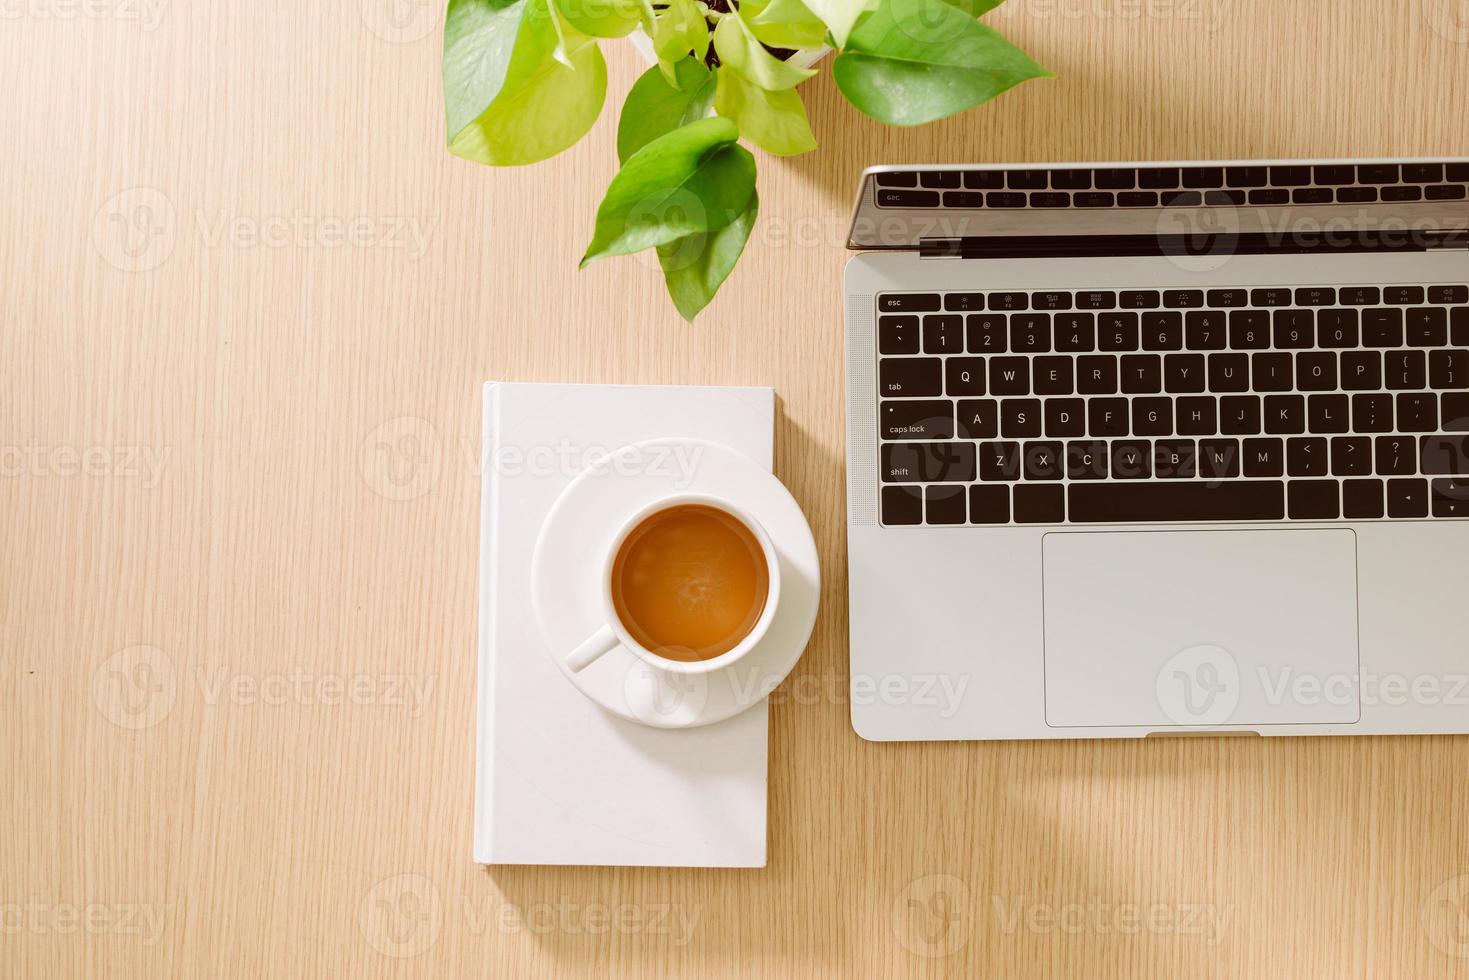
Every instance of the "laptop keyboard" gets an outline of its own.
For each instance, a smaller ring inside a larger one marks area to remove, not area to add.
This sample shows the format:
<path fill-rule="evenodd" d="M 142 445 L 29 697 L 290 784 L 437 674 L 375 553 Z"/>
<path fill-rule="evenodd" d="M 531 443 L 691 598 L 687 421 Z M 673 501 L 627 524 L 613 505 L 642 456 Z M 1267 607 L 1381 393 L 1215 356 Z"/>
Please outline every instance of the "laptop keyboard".
<path fill-rule="evenodd" d="M 1452 519 L 1469 517 L 1469 284 L 1416 285 L 1170 290 L 1145 289 L 884 293 L 877 296 L 881 521 L 886 526 Z"/>

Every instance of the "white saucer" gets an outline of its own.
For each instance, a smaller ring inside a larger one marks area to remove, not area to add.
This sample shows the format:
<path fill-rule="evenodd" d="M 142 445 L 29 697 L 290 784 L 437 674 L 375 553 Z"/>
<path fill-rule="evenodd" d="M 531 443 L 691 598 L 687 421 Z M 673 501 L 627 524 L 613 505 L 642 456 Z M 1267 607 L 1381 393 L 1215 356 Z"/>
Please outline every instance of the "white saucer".
<path fill-rule="evenodd" d="M 815 541 L 797 502 L 772 474 L 747 457 L 723 445 L 694 439 L 652 440 L 623 447 L 576 477 L 552 506 L 539 536 L 532 564 L 531 595 L 535 616 L 552 658 L 570 682 L 599 705 L 625 719 L 661 728 L 683 728 L 710 724 L 729 718 L 764 699 L 793 669 L 810 638 L 819 605 L 820 571 Z M 764 526 L 779 555 L 781 576 L 779 606 L 768 632 L 755 649 L 733 665 L 708 674 L 683 675 L 653 667 L 620 645 L 576 674 L 565 668 L 564 656 L 603 625 L 600 576 L 605 553 L 620 525 L 645 505 L 673 493 L 706 493 L 722 496 L 744 508 Z"/>

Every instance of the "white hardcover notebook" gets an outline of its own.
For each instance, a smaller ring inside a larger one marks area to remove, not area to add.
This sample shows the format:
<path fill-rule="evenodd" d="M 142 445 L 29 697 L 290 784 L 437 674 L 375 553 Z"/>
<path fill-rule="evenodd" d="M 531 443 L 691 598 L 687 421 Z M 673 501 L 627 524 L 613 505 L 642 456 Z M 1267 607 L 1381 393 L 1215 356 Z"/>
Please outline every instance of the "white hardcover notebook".
<path fill-rule="evenodd" d="M 612 716 L 577 690 L 551 660 L 532 611 L 529 584 L 532 555 L 545 516 L 566 485 L 599 455 L 625 445 L 662 437 L 698 438 L 728 445 L 767 468 L 771 466 L 775 399 L 773 389 L 491 383 L 485 385 L 474 859 L 482 864 L 761 867 L 766 863 L 768 705 L 764 701 L 721 723 L 685 730 L 656 729 Z"/>

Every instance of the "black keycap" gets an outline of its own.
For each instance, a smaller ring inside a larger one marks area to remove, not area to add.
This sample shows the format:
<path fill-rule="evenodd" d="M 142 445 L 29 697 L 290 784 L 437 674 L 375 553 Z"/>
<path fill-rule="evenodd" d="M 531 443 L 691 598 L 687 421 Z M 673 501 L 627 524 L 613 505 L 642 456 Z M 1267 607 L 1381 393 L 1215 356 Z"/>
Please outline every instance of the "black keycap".
<path fill-rule="evenodd" d="M 1381 200 L 1385 202 L 1414 202 L 1423 199 L 1423 188 L 1415 186 L 1400 186 L 1385 186 L 1380 190 Z"/>
<path fill-rule="evenodd" d="M 1409 183 L 1435 183 L 1443 180 L 1444 169 L 1442 164 L 1403 164 L 1402 169 L 1402 180 Z"/>
<path fill-rule="evenodd" d="M 1095 437 L 1115 437 L 1129 435 L 1130 406 L 1127 399 L 1119 398 L 1095 398 L 1088 401 L 1088 434 Z"/>
<path fill-rule="evenodd" d="M 1076 192 L 1073 196 L 1073 203 L 1076 208 L 1109 208 L 1114 207 L 1116 203 L 1114 193 L 1108 192 L 1089 191 L 1091 192 Z"/>
<path fill-rule="evenodd" d="M 1456 307 L 1450 312 L 1451 332 L 1451 342 L 1454 346 L 1469 348 L 1469 307 Z"/>
<path fill-rule="evenodd" d="M 1427 294 L 1428 302 L 1436 304 L 1462 304 L 1469 303 L 1469 286 L 1461 285 L 1428 286 Z"/>
<path fill-rule="evenodd" d="M 879 367 L 879 394 L 885 398 L 935 397 L 942 394 L 942 360 L 937 358 L 882 358 Z"/>
<path fill-rule="evenodd" d="M 1336 476 L 1366 476 L 1371 474 L 1373 453 L 1371 439 L 1366 437 L 1339 437 L 1331 440 L 1331 473 Z"/>
<path fill-rule="evenodd" d="M 1058 189 L 1069 190 L 1083 190 L 1090 189 L 1092 185 L 1092 176 L 1090 169 L 1060 168 L 1050 171 L 1051 186 Z"/>
<path fill-rule="evenodd" d="M 1076 293 L 1076 308 L 1084 310 L 1109 310 L 1115 308 L 1117 301 L 1117 293 L 1109 291 L 1086 291 Z"/>
<path fill-rule="evenodd" d="M 959 209 L 981 209 L 986 207 L 987 201 L 986 195 L 982 192 L 976 191 L 945 191 L 943 195 L 943 205 L 948 208 Z"/>
<path fill-rule="evenodd" d="M 1048 172 L 1044 170 L 1012 170 L 1007 173 L 1007 186 L 1013 190 L 1036 190 L 1045 189 L 1048 185 Z"/>
<path fill-rule="evenodd" d="M 1123 355 L 1120 366 L 1122 392 L 1128 394 L 1141 394 L 1156 393 L 1162 391 L 1162 369 L 1161 358 L 1156 354 Z"/>
<path fill-rule="evenodd" d="M 1339 290 L 1339 302 L 1344 305 L 1361 306 L 1370 306 L 1379 304 L 1381 300 L 1381 290 L 1377 287 L 1345 287 Z"/>
<path fill-rule="evenodd" d="M 1349 391 L 1374 391 L 1381 388 L 1382 368 L 1381 354 L 1375 351 L 1347 351 L 1341 355 L 1340 374 L 1342 387 Z"/>
<path fill-rule="evenodd" d="M 1451 163 L 1446 165 L 1446 176 L 1448 180 L 1469 182 L 1469 163 Z"/>
<path fill-rule="evenodd" d="M 1214 289 L 1208 290 L 1206 296 L 1208 305 L 1212 307 L 1239 307 L 1248 305 L 1249 298 L 1247 290 L 1230 288 L 1232 289 Z"/>
<path fill-rule="evenodd" d="M 1270 319 L 1268 311 L 1258 310 L 1233 310 L 1230 314 L 1230 347 L 1239 350 L 1262 350 L 1270 347 Z"/>
<path fill-rule="evenodd" d="M 1025 479 L 1042 481 L 1059 480 L 1064 476 L 1064 448 L 1062 442 L 1052 441 L 1026 442 L 1022 448 L 1022 471 Z"/>
<path fill-rule="evenodd" d="M 1136 186 L 1136 171 L 1129 169 L 1096 169 L 1094 173 L 1095 186 L 1099 189 L 1106 190 L 1130 190 Z"/>
<path fill-rule="evenodd" d="M 1039 399 L 1009 399 L 1001 402 L 1001 435 L 1007 439 L 1041 437 L 1043 423 L 1042 404 Z"/>
<path fill-rule="evenodd" d="M 1030 367 L 1028 359 L 1021 357 L 996 357 L 990 359 L 990 367 L 989 390 L 992 395 L 1026 395 L 1030 393 Z"/>
<path fill-rule="evenodd" d="M 1221 187 L 1224 183 L 1224 167 L 1192 167 L 1182 169 L 1182 181 L 1185 188 L 1197 189 Z"/>
<path fill-rule="evenodd" d="M 920 525 L 923 519 L 923 488 L 916 486 L 884 486 L 881 492 L 881 517 L 883 525 Z"/>
<path fill-rule="evenodd" d="M 1125 290 L 1120 293 L 1120 306 L 1124 309 L 1157 309 L 1161 302 L 1161 295 L 1159 291 L 1153 290 Z"/>
<path fill-rule="evenodd" d="M 1033 353 L 1046 352 L 1051 349 L 1050 330 L 1050 314 L 1037 313 L 1035 314 L 1017 314 L 1012 316 L 1010 322 L 1010 349 L 1016 353 Z"/>
<path fill-rule="evenodd" d="M 1177 188 L 1180 182 L 1180 171 L 1176 168 L 1143 168 L 1138 171 L 1138 184 L 1141 188 L 1156 190 L 1169 190 Z"/>
<path fill-rule="evenodd" d="M 967 348 L 970 353 L 981 353 L 985 354 L 1004 353 L 1008 346 L 1008 319 L 1002 314 L 969 315 L 966 320 L 967 336 Z"/>
<path fill-rule="evenodd" d="M 1055 349 L 1060 352 L 1073 353 L 1089 352 L 1095 349 L 1095 313 L 1062 313 L 1055 316 L 1053 322 L 1053 338 Z"/>
<path fill-rule="evenodd" d="M 1266 307 L 1289 306 L 1293 301 L 1293 294 L 1291 289 L 1286 287 L 1270 287 L 1251 289 L 1251 303 L 1257 307 Z"/>
<path fill-rule="evenodd" d="M 1460 518 L 1469 517 L 1469 480 L 1438 479 L 1431 482 L 1431 504 L 1433 516 L 1437 518 Z"/>
<path fill-rule="evenodd" d="M 1405 322 L 1407 343 L 1411 346 L 1422 347 L 1442 347 L 1448 345 L 1448 311 L 1442 308 L 1432 307 L 1421 307 L 1408 310 Z"/>
<path fill-rule="evenodd" d="M 1360 183 L 1369 184 L 1388 184 L 1397 183 L 1400 179 L 1398 166 L 1394 164 L 1364 165 L 1358 165 L 1358 179 Z"/>
<path fill-rule="evenodd" d="M 1173 410 L 1172 399 L 1165 397 L 1140 397 L 1132 401 L 1132 432 L 1140 436 L 1167 436 L 1173 434 Z"/>
<path fill-rule="evenodd" d="M 926 522 L 931 525 L 953 525 L 965 523 L 967 518 L 967 491 L 965 486 L 951 485 L 947 486 L 930 486 L 925 489 Z"/>
<path fill-rule="evenodd" d="M 1060 524 L 1066 520 L 1065 488 L 1058 484 L 1029 484 L 1015 486 L 1014 491 L 1014 515 L 1016 523 L 1035 524 Z"/>
<path fill-rule="evenodd" d="M 1066 356 L 1042 356 L 1034 358 L 1033 390 L 1035 394 L 1052 396 L 1073 394 L 1075 390 L 1073 377 L 1074 359 Z"/>
<path fill-rule="evenodd" d="M 1182 349 L 1184 338 L 1184 323 L 1182 314 L 1175 312 L 1149 312 L 1142 315 L 1142 344 L 1144 350 L 1175 351 Z"/>
<path fill-rule="evenodd" d="M 1418 442 L 1412 436 L 1378 436 L 1375 441 L 1375 471 L 1380 475 L 1410 475 L 1416 473 L 1419 453 Z"/>
<path fill-rule="evenodd" d="M 1384 288 L 1384 302 L 1388 304 L 1401 305 L 1421 304 L 1425 301 L 1426 293 L 1424 287 L 1416 286 L 1397 286 Z"/>
<path fill-rule="evenodd" d="M 1414 392 L 1397 394 L 1396 403 L 1397 429 L 1402 432 L 1431 432 L 1438 430 L 1438 413 L 1437 396 L 1431 393 Z"/>
<path fill-rule="evenodd" d="M 961 312 L 976 312 L 984 309 L 984 294 L 976 292 L 959 292 L 944 294 L 944 307 L 946 311 Z"/>
<path fill-rule="evenodd" d="M 1221 401 L 1220 410 L 1220 432 L 1226 435 L 1256 435 L 1262 431 L 1262 413 L 1261 400 L 1258 395 L 1225 396 Z"/>
<path fill-rule="evenodd" d="M 1010 312 L 1027 310 L 1029 305 L 1029 294 L 1020 292 L 998 292 L 989 294 L 988 301 L 989 309 L 995 311 L 1005 311 Z"/>
<path fill-rule="evenodd" d="M 1425 474 L 1461 475 L 1469 473 L 1469 438 L 1461 434 L 1455 435 L 1436 434 L 1421 437 L 1419 447 L 1420 471 Z"/>
<path fill-rule="evenodd" d="M 1337 394 L 1315 394 L 1308 397 L 1308 427 L 1310 432 L 1320 434 L 1333 434 L 1344 433 L 1349 430 L 1349 396 Z"/>
<path fill-rule="evenodd" d="M 954 436 L 953 404 L 947 401 L 899 401 L 883 403 L 880 412 L 882 439 L 948 439 Z"/>
<path fill-rule="evenodd" d="M 1264 398 L 1264 422 L 1265 432 L 1271 434 L 1299 434 L 1305 432 L 1305 398 L 1299 395 L 1271 395 Z"/>
<path fill-rule="evenodd" d="M 1461 393 L 1445 393 L 1441 399 L 1441 427 L 1444 432 L 1469 432 L 1469 394 Z"/>
<path fill-rule="evenodd" d="M 1226 168 L 1226 183 L 1233 188 L 1241 188 L 1262 187 L 1269 184 L 1269 169 L 1264 166 L 1239 166 Z"/>
<path fill-rule="evenodd" d="M 1420 479 L 1388 480 L 1386 490 L 1388 515 L 1392 518 L 1426 518 L 1429 512 L 1428 481 Z"/>
<path fill-rule="evenodd" d="M 1179 394 L 1204 392 L 1206 385 L 1206 360 L 1203 354 L 1186 353 L 1188 354 L 1168 354 L 1164 360 L 1164 390 L 1170 393 Z"/>
<path fill-rule="evenodd" d="M 1253 354 L 1251 360 L 1252 389 L 1261 392 L 1282 392 L 1291 390 L 1294 385 L 1292 354 L 1281 352 L 1265 352 Z"/>
<path fill-rule="evenodd" d="M 1007 486 L 975 484 L 969 487 L 970 522 L 974 524 L 1007 524 L 1010 518 L 1010 492 Z"/>
<path fill-rule="evenodd" d="M 1055 311 L 1071 310 L 1073 302 L 1070 292 L 1051 291 L 1035 292 L 1031 295 L 1032 308 L 1036 310 Z"/>
<path fill-rule="evenodd" d="M 1203 290 L 1165 290 L 1162 295 L 1163 305 L 1170 309 L 1190 309 L 1204 306 L 1205 297 Z"/>
<path fill-rule="evenodd" d="M 1437 350 L 1429 352 L 1429 373 L 1430 387 L 1441 390 L 1469 388 L 1469 350 L 1457 349 Z"/>
<path fill-rule="evenodd" d="M 1335 305 L 1336 301 L 1336 292 L 1334 288 L 1328 287 L 1303 287 L 1295 289 L 1295 301 L 1297 305 L 1314 307 Z"/>
<path fill-rule="evenodd" d="M 1403 343 L 1403 315 L 1400 309 L 1375 308 L 1362 311 L 1362 342 L 1364 346 L 1382 348 L 1402 347 Z"/>
<path fill-rule="evenodd" d="M 1034 209 L 1057 209 L 1071 207 L 1071 196 L 1064 192 L 1044 191 L 1046 192 L 1037 191 L 1030 194 L 1030 207 Z"/>
<path fill-rule="evenodd" d="M 1079 398 L 1050 398 L 1044 402 L 1045 434 L 1047 438 L 1067 438 L 1084 436 L 1086 432 L 1086 405 L 1084 400 Z"/>
<path fill-rule="evenodd" d="M 997 437 L 999 433 L 998 417 L 999 413 L 998 402 L 992 399 L 959 400 L 957 407 L 958 430 L 961 437 L 972 439 L 992 439 Z"/>
<path fill-rule="evenodd" d="M 879 188 L 876 192 L 876 200 L 879 207 L 905 208 L 926 208 L 940 206 L 940 196 L 938 192 L 928 191 Z"/>
<path fill-rule="evenodd" d="M 1247 196 L 1244 191 L 1232 190 L 1208 190 L 1203 193 L 1205 206 L 1218 206 L 1222 207 L 1233 206 L 1244 206 L 1247 202 Z"/>
<path fill-rule="evenodd" d="M 1391 395 L 1378 393 L 1352 395 L 1352 428 L 1357 432 L 1380 433 L 1393 431 L 1394 426 Z"/>
<path fill-rule="evenodd" d="M 963 183 L 966 188 L 984 190 L 998 190 L 1004 186 L 1004 171 L 989 169 L 975 169 L 963 171 Z"/>
<path fill-rule="evenodd" d="M 924 352 L 930 354 L 948 354 L 959 353 L 964 351 L 963 318 L 957 314 L 927 315 L 923 320 Z"/>
<path fill-rule="evenodd" d="M 1337 354 L 1325 351 L 1305 351 L 1296 356 L 1297 388 L 1302 391 L 1315 392 L 1334 391 L 1337 387 Z"/>
<path fill-rule="evenodd" d="M 879 318 L 878 340 L 880 353 L 885 355 L 896 354 L 917 354 L 920 348 L 920 331 L 919 318 L 915 316 L 884 316 Z"/>
<path fill-rule="evenodd" d="M 1293 204 L 1311 205 L 1332 203 L 1334 199 L 1333 191 L 1328 188 L 1299 188 L 1291 192 Z"/>
<path fill-rule="evenodd" d="M 985 359 L 977 357 L 953 357 L 945 359 L 945 393 L 951 396 L 969 396 L 982 395 L 986 393 L 985 379 L 986 373 Z"/>
<path fill-rule="evenodd" d="M 1210 391 L 1218 393 L 1244 392 L 1249 390 L 1249 355 L 1241 353 L 1221 353 L 1208 356 L 1208 382 Z"/>
<path fill-rule="evenodd" d="M 934 312 L 940 310 L 940 295 L 927 293 L 885 293 L 878 296 L 878 312 L 884 313 L 902 312 L 906 313 L 919 312 Z"/>
<path fill-rule="evenodd" d="M 1277 438 L 1255 438 L 1244 440 L 1242 453 L 1243 469 L 1244 475 L 1248 477 L 1276 477 L 1284 474 L 1284 441 Z"/>
<path fill-rule="evenodd" d="M 1098 346 L 1100 350 L 1119 352 L 1136 351 L 1139 347 L 1139 314 L 1130 312 L 1114 312 L 1100 315 L 1098 326 Z"/>
<path fill-rule="evenodd" d="M 1329 471 L 1329 448 L 1326 438 L 1308 437 L 1287 439 L 1286 451 L 1288 475 L 1294 477 L 1326 476 Z"/>
<path fill-rule="evenodd" d="M 976 477 L 975 444 L 967 442 L 906 442 L 902 443 L 885 443 L 880 447 L 882 460 L 883 478 L 884 482 L 972 482 Z"/>
<path fill-rule="evenodd" d="M 1306 166 L 1271 166 L 1270 171 L 1271 185 L 1291 187 L 1308 185 L 1312 183 L 1311 167 Z"/>
<path fill-rule="evenodd" d="M 1194 436 L 1215 435 L 1218 429 L 1217 416 L 1218 406 L 1216 398 L 1205 396 L 1179 398 L 1175 404 L 1176 430 L 1181 435 Z"/>
<path fill-rule="evenodd" d="M 1344 481 L 1342 490 L 1343 496 L 1343 516 L 1348 519 L 1373 520 L 1381 518 L 1385 515 L 1383 482 L 1379 480 L 1360 479 Z"/>
<path fill-rule="evenodd" d="M 1240 476 L 1241 466 L 1241 453 L 1239 441 L 1232 439 L 1208 439 L 1200 441 L 1198 455 L 1200 476 L 1207 480 L 1232 479 Z"/>
<path fill-rule="evenodd" d="M 1078 393 L 1086 395 L 1100 395 L 1115 394 L 1118 389 L 1118 359 L 1110 355 L 1094 355 L 1077 358 L 1076 379 Z"/>
<path fill-rule="evenodd" d="M 1314 331 L 1314 313 L 1309 310 L 1276 310 L 1273 317 L 1274 339 L 1274 346 L 1279 349 L 1304 349 L 1315 346 Z"/>
<path fill-rule="evenodd" d="M 1122 192 L 1117 195 L 1117 206 L 1124 208 L 1155 208 L 1159 206 L 1159 196 L 1156 192 L 1146 191 L 1134 191 L 1130 192 Z"/>
<path fill-rule="evenodd" d="M 922 171 L 919 175 L 921 186 L 928 188 L 936 188 L 940 189 L 957 188 L 961 186 L 961 177 L 958 171 Z"/>
<path fill-rule="evenodd" d="M 988 208 L 999 209 L 1019 209 L 1027 206 L 1028 200 L 1025 193 L 992 191 L 985 194 L 985 203 Z"/>
<path fill-rule="evenodd" d="M 909 188 L 916 187 L 918 183 L 918 173 L 909 171 L 893 171 L 895 172 L 879 173 L 874 176 L 879 187 L 905 187 Z"/>
<path fill-rule="evenodd" d="M 1137 522 L 1245 522 L 1279 520 L 1285 516 L 1284 484 L 1277 481 L 1230 481 L 1218 483 L 1196 481 L 1169 483 L 1073 483 L 1068 486 L 1068 513 L 1072 523 Z"/>
<path fill-rule="evenodd" d="M 1461 185 L 1433 185 L 1425 188 L 1424 193 L 1425 198 L 1430 201 L 1451 200 L 1462 200 L 1469 196 L 1469 189 Z"/>
<path fill-rule="evenodd" d="M 1317 315 L 1317 342 L 1319 346 L 1327 348 L 1355 348 L 1359 341 L 1359 315 L 1357 309 L 1330 309 L 1319 311 Z"/>
<path fill-rule="evenodd" d="M 1115 441 L 1111 445 L 1110 465 L 1113 478 L 1126 480 L 1149 479 L 1152 475 L 1153 451 L 1150 441 Z"/>
<path fill-rule="evenodd" d="M 1288 512 L 1292 520 L 1336 520 L 1340 515 L 1339 484 L 1332 480 L 1292 480 L 1288 485 L 1289 506 Z"/>
<path fill-rule="evenodd" d="M 1349 184 L 1355 182 L 1356 178 L 1355 168 L 1351 165 L 1323 165 L 1314 167 L 1314 173 L 1315 183 L 1323 185 L 1334 185 Z"/>
<path fill-rule="evenodd" d="M 1389 351 L 1384 354 L 1384 363 L 1385 385 L 1390 390 L 1420 390 L 1427 387 L 1426 357 L 1422 350 L 1409 350 L 1407 351 Z"/>
<path fill-rule="evenodd" d="M 1248 191 L 1248 201 L 1251 206 L 1274 206 L 1287 205 L 1291 203 L 1291 191 L 1283 189 L 1257 189 Z"/>
<path fill-rule="evenodd" d="M 988 482 L 1011 482 L 1020 479 L 1021 471 L 1019 443 L 1008 441 L 979 443 L 977 451 L 979 462 L 981 479 Z"/>
<path fill-rule="evenodd" d="M 1378 200 L 1379 192 L 1377 188 L 1369 187 L 1343 187 L 1336 190 L 1336 198 L 1339 203 L 1372 203 Z"/>
<path fill-rule="evenodd" d="M 1158 479 L 1193 479 L 1197 474 L 1196 446 L 1193 441 L 1168 440 L 1155 443 L 1154 450 L 1154 477 Z"/>
<path fill-rule="evenodd" d="M 1107 443 L 1098 441 L 1075 441 L 1067 443 L 1066 462 L 1067 477 L 1072 480 L 1093 480 L 1107 478 L 1109 471 L 1109 447 Z"/>

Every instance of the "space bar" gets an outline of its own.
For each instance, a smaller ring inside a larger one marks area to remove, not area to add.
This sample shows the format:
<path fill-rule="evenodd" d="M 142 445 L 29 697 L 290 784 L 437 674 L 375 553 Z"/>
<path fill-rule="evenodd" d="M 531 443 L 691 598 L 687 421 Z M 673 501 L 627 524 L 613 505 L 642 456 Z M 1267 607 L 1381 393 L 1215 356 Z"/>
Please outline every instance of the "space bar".
<path fill-rule="evenodd" d="M 1069 485 L 1068 519 L 1075 523 L 1133 522 L 1249 521 L 1284 519 L 1285 514 L 1284 483 L 1277 481 L 1235 481 L 1215 483 L 1200 481 L 1192 483 L 1073 483 Z"/>

